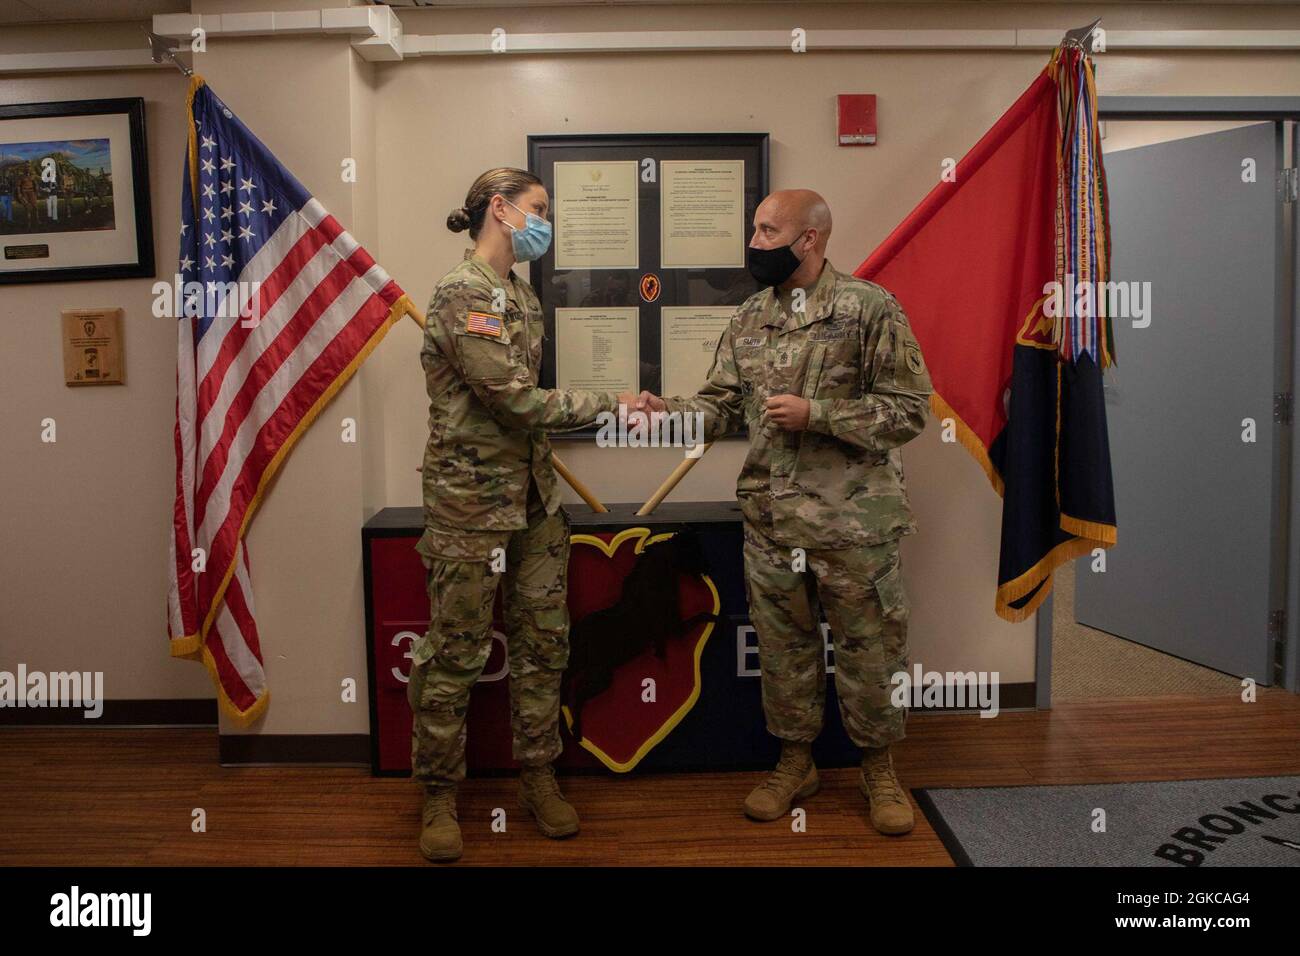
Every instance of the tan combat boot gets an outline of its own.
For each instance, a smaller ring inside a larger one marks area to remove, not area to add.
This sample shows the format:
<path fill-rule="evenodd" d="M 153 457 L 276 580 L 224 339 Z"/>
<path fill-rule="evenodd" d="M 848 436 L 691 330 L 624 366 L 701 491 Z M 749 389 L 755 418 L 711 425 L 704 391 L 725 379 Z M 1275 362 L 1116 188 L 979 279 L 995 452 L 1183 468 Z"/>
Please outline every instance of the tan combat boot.
<path fill-rule="evenodd" d="M 559 838 L 576 834 L 579 829 L 579 820 L 576 811 L 565 799 L 559 788 L 554 769 L 549 763 L 539 767 L 523 767 L 520 776 L 519 801 L 521 807 L 532 814 L 540 831 L 547 837 Z"/>
<path fill-rule="evenodd" d="M 865 748 L 859 780 L 859 788 L 869 805 L 871 822 L 881 834 L 902 834 L 911 831 L 914 825 L 914 817 L 910 803 L 894 772 L 890 751 L 887 746 L 883 748 Z"/>
<path fill-rule="evenodd" d="M 456 792 L 453 787 L 429 792 L 426 796 L 422 816 L 422 829 L 419 841 L 420 851 L 426 859 L 436 862 L 448 862 L 456 860 L 462 855 L 463 845 L 455 802 Z"/>
<path fill-rule="evenodd" d="M 754 820 L 771 821 L 786 815 L 795 799 L 814 795 L 819 789 L 820 784 L 816 768 L 812 759 L 810 743 L 782 741 L 782 751 L 780 759 L 772 775 L 749 794 L 744 803 L 744 813 Z"/>

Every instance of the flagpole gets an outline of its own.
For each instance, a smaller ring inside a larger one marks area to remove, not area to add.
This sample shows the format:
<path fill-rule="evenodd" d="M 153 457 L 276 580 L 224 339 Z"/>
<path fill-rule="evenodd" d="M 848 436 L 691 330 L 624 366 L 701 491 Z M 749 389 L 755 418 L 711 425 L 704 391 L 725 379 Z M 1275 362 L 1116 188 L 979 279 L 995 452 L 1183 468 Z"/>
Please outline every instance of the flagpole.
<path fill-rule="evenodd" d="M 557 456 L 552 453 L 552 464 L 556 471 L 585 502 L 597 513 L 607 513 L 608 509 L 594 494 L 590 489 L 569 470 Z M 423 330 L 426 325 L 425 316 L 417 309 L 408 297 L 403 296 L 402 304 L 404 312 Z"/>
<path fill-rule="evenodd" d="M 609 509 L 603 504 L 587 486 L 570 471 L 552 451 L 551 461 L 555 470 L 586 503 L 597 513 L 608 513 Z"/>
<path fill-rule="evenodd" d="M 1061 45 L 1076 46 L 1086 53 L 1091 52 L 1092 45 L 1090 41 L 1097 28 L 1101 22 L 1101 18 L 1097 18 L 1090 24 L 1084 27 L 1068 30 L 1061 41 Z"/>
<path fill-rule="evenodd" d="M 685 458 L 666 479 L 647 502 L 636 512 L 636 516 L 646 516 L 650 515 L 711 447 L 713 443 L 709 442 L 703 445 L 698 455 Z"/>

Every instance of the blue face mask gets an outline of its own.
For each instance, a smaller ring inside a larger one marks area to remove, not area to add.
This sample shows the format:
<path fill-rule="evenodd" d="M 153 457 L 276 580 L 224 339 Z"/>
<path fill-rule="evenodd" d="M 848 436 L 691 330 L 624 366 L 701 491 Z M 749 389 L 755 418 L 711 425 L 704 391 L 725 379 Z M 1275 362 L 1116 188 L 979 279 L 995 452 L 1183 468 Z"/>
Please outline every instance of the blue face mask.
<path fill-rule="evenodd" d="M 550 223 L 534 214 L 525 212 L 509 200 L 504 200 L 511 206 L 525 215 L 525 226 L 520 230 L 507 222 L 505 223 L 512 231 L 512 248 L 517 261 L 524 262 L 535 260 L 544 254 L 549 247 L 552 237 L 552 228 Z"/>

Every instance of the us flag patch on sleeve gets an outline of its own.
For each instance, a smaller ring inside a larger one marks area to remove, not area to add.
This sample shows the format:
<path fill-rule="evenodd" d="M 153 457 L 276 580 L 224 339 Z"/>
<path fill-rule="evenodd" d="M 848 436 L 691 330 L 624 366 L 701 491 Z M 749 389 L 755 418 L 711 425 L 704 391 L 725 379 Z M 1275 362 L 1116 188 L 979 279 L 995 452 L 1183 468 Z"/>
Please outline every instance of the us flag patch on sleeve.
<path fill-rule="evenodd" d="M 501 338 L 502 332 L 502 322 L 501 318 L 493 314 L 474 311 L 469 311 L 467 317 L 466 331 L 474 333 Z"/>

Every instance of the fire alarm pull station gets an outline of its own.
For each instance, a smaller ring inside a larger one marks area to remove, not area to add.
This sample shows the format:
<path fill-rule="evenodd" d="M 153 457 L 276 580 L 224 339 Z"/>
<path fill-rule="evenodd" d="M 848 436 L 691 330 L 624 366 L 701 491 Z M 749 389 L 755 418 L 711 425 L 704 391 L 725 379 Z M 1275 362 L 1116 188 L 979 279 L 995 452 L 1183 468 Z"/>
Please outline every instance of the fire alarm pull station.
<path fill-rule="evenodd" d="M 876 112 L 876 94 L 839 94 L 837 98 L 838 104 L 838 143 L 842 146 L 874 145 L 877 139 Z"/>

